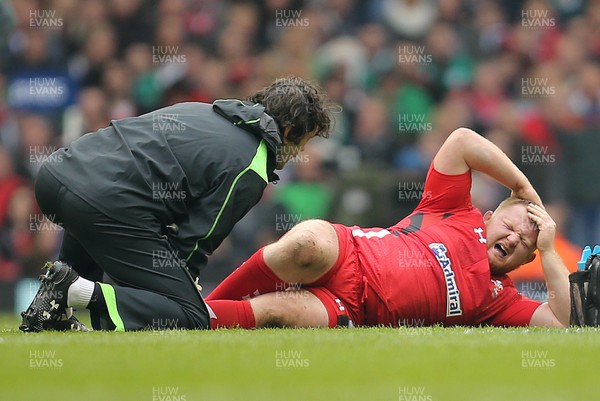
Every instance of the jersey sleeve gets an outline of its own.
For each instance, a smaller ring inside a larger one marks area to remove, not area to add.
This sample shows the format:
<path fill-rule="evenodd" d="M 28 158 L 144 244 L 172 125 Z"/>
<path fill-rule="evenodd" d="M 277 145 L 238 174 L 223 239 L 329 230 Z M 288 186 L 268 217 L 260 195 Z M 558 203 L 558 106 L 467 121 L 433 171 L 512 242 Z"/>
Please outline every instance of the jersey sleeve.
<path fill-rule="evenodd" d="M 472 208 L 471 197 L 470 193 L 471 189 L 472 179 L 470 170 L 462 174 L 456 175 L 449 175 L 441 173 L 435 169 L 432 161 L 425 182 L 422 198 L 415 211 L 430 212 L 445 212 L 455 210 L 466 210 Z"/>
<path fill-rule="evenodd" d="M 528 298 L 520 294 L 511 282 L 504 281 L 504 290 L 492 302 L 488 308 L 489 314 L 484 323 L 494 326 L 528 326 L 532 316 L 535 311 L 542 303 Z"/>

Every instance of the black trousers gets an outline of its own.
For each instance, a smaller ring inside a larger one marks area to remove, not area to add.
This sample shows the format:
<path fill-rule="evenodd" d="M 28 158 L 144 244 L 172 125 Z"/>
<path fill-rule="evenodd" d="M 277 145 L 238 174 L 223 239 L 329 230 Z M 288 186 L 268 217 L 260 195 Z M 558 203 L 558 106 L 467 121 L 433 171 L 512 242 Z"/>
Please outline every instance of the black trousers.
<path fill-rule="evenodd" d="M 183 261 L 162 232 L 160 222 L 151 215 L 145 215 L 142 206 L 135 212 L 141 216 L 135 224 L 130 215 L 120 219 L 120 214 L 129 212 L 120 210 L 116 204 L 114 216 L 109 216 L 99 211 L 72 192 L 49 172 L 47 166 L 42 166 L 35 182 L 35 194 L 39 207 L 49 219 L 63 227 L 64 235 L 59 258 L 69 264 L 83 277 L 93 281 L 101 281 L 104 273 L 112 280 L 113 284 L 100 283 L 109 313 L 91 314 L 94 329 L 138 330 L 143 329 L 204 329 L 209 327 L 209 317 L 207 308 L 193 281 Z"/>

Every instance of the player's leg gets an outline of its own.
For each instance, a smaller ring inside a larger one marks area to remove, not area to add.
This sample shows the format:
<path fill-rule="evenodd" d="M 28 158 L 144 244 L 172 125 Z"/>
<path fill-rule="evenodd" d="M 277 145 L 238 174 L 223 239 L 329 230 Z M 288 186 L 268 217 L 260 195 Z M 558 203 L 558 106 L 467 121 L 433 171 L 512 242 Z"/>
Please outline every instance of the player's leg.
<path fill-rule="evenodd" d="M 308 291 L 304 290 L 295 290 L 264 294 L 250 300 L 251 307 L 255 317 L 256 327 L 288 327 L 292 328 L 307 327 L 328 327 L 329 323 L 329 319 L 327 311 L 322 302 L 314 295 Z"/>
<path fill-rule="evenodd" d="M 309 220 L 298 224 L 275 243 L 269 245 L 259 250 L 219 285 L 209 296 L 207 300 L 223 299 L 238 300 L 252 297 L 261 294 L 289 289 L 313 283 L 323 276 L 336 264 L 339 254 L 338 235 L 331 224 L 322 220 Z"/>
<path fill-rule="evenodd" d="M 359 266 L 351 233 L 351 228 L 335 224 L 334 233 L 338 243 L 336 249 L 337 255 L 336 260 L 330 268 L 315 281 L 299 287 L 293 286 L 285 287 L 286 291 L 264 291 L 268 296 L 259 295 L 249 300 L 218 300 L 214 292 L 207 299 L 208 305 L 212 307 L 219 323 L 227 327 L 253 327 L 277 323 L 292 327 L 315 326 L 351 326 L 364 324 L 364 304 L 366 280 Z M 244 287 L 244 292 L 254 294 L 244 279 L 252 280 L 253 269 L 248 267 L 248 263 L 256 265 L 256 259 L 260 252 L 257 253 L 227 279 L 231 285 L 230 295 L 235 295 L 235 284 Z M 314 297 L 318 298 L 322 306 L 318 309 L 314 304 Z M 218 291 L 216 295 L 224 295 L 227 291 Z M 269 268 L 270 275 L 278 280 Z M 324 306 L 327 315 L 321 314 Z M 211 326 L 214 326 L 215 321 L 211 319 Z M 265 289 L 267 283 L 265 278 Z"/>
<path fill-rule="evenodd" d="M 337 261 L 339 250 L 337 233 L 331 224 L 322 220 L 308 220 L 297 225 L 288 233 L 277 242 L 268 246 L 264 250 L 263 255 L 265 262 L 278 278 L 289 283 L 309 284 L 323 276 Z"/>
<path fill-rule="evenodd" d="M 255 297 L 250 300 L 237 301 L 229 300 L 220 300 L 206 301 L 214 313 L 211 319 L 211 329 L 232 327 L 249 328 L 280 327 L 298 328 L 303 327 L 349 327 L 349 319 L 347 310 L 340 300 L 324 288 L 316 287 L 309 290 L 297 290 L 269 293 Z"/>

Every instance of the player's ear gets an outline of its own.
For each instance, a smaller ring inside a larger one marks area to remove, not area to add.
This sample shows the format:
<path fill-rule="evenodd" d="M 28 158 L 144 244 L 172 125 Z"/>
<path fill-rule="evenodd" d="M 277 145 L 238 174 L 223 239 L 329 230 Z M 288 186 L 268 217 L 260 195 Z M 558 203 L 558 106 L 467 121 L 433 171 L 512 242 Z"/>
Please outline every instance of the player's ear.
<path fill-rule="evenodd" d="M 527 264 L 533 261 L 536 257 L 537 256 L 535 252 L 533 252 L 526 260 L 523 264 Z"/>
<path fill-rule="evenodd" d="M 493 211 L 489 210 L 485 212 L 483 216 L 484 222 L 486 222 L 490 220 L 493 214 Z"/>

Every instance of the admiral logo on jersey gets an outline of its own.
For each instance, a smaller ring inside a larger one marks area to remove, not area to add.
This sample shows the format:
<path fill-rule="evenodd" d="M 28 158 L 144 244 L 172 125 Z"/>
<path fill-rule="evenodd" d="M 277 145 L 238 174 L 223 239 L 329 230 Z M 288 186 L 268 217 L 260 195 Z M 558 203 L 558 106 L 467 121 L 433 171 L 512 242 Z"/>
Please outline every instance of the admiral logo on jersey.
<path fill-rule="evenodd" d="M 428 246 L 433 252 L 444 273 L 445 281 L 447 289 L 447 309 L 446 316 L 449 317 L 462 315 L 462 310 L 460 298 L 460 293 L 456 283 L 455 275 L 453 270 L 451 262 L 447 255 L 447 249 L 443 243 L 432 243 Z"/>

